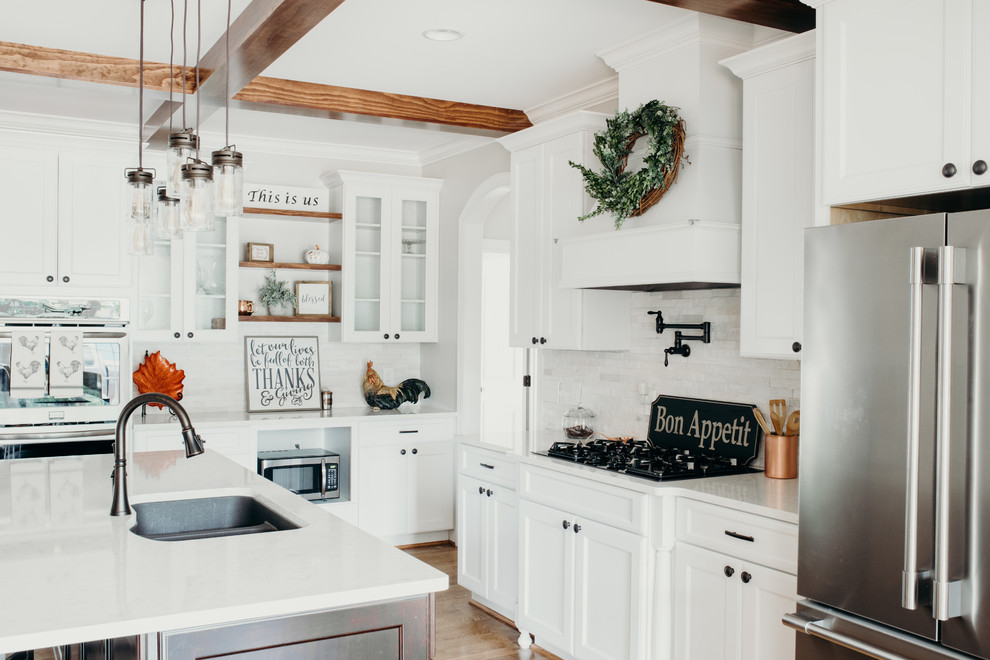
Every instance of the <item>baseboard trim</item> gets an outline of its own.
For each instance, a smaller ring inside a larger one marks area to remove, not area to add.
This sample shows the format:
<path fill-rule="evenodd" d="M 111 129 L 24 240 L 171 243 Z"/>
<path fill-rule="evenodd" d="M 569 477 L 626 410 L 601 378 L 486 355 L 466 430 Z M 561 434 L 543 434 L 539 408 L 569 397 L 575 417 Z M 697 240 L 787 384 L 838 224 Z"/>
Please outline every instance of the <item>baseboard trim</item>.
<path fill-rule="evenodd" d="M 468 600 L 468 604 L 476 608 L 497 619 L 503 623 L 513 628 L 517 628 L 515 622 L 508 618 L 508 617 L 477 601 L 472 598 Z"/>
<path fill-rule="evenodd" d="M 398 549 L 402 550 L 434 546 L 450 546 L 457 547 L 454 543 L 448 539 L 444 540 L 440 540 L 417 543 L 398 545 L 394 546 Z"/>

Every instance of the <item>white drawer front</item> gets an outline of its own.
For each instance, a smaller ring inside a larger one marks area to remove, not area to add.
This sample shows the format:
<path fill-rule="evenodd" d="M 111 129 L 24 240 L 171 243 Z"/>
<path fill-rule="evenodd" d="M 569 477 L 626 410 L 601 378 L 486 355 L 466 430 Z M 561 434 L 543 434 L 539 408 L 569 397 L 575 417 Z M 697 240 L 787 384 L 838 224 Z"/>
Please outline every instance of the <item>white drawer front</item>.
<path fill-rule="evenodd" d="M 797 526 L 757 515 L 678 497 L 676 509 L 676 528 L 677 539 L 754 562 L 792 574 L 797 574 Z"/>
<path fill-rule="evenodd" d="M 544 504 L 562 509 L 577 516 L 641 534 L 645 534 L 647 530 L 648 496 L 616 486 L 579 478 L 549 469 L 544 469 L 529 465 L 522 465 L 520 471 L 519 496 Z"/>
<path fill-rule="evenodd" d="M 454 420 L 450 418 L 431 419 L 415 417 L 411 415 L 406 419 L 395 421 L 362 421 L 359 426 L 360 432 L 359 441 L 362 446 L 375 446 L 400 442 L 417 442 L 437 440 L 452 440 L 454 433 Z"/>
<path fill-rule="evenodd" d="M 458 469 L 459 473 L 475 478 L 483 482 L 492 483 L 515 488 L 517 483 L 518 463 L 502 453 L 470 446 L 460 445 L 458 459 Z"/>

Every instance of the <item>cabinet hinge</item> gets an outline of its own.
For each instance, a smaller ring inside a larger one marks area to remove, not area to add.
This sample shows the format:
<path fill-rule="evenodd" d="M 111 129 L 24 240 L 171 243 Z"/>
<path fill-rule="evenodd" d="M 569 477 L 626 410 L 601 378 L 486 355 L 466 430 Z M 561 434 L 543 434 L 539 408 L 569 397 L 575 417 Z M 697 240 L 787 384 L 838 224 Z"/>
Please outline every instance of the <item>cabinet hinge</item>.
<path fill-rule="evenodd" d="M 530 387 L 531 385 L 531 376 L 526 374 L 523 378 L 523 386 L 526 387 Z"/>

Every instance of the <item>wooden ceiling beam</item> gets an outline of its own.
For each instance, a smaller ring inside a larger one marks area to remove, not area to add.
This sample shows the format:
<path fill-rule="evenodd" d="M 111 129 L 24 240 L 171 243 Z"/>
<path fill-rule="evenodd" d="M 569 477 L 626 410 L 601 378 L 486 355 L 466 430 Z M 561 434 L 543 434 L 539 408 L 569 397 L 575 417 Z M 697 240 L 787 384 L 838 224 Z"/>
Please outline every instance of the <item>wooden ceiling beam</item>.
<path fill-rule="evenodd" d="M 649 0 L 649 1 L 714 15 L 749 23 L 797 33 L 805 32 L 815 27 L 815 10 L 799 0 Z"/>
<path fill-rule="evenodd" d="M 501 133 L 510 133 L 532 126 L 529 120 L 523 111 L 435 99 L 263 77 L 258 77 L 233 97 L 241 107 L 251 107 L 245 104 L 264 106 L 270 105 L 324 112 L 333 117 L 356 115 L 468 128 Z"/>

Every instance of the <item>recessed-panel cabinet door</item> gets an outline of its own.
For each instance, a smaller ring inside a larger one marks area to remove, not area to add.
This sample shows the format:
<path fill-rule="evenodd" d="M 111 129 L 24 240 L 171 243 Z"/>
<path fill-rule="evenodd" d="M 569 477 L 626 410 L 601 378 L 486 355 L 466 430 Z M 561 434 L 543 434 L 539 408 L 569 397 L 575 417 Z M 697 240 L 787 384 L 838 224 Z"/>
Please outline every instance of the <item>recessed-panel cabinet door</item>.
<path fill-rule="evenodd" d="M 679 544 L 675 550 L 674 561 L 674 628 L 675 634 L 674 657 L 680 660 L 738 660 L 740 656 L 739 642 L 741 621 L 740 602 L 740 562 L 734 558 L 686 544 Z"/>
<path fill-rule="evenodd" d="M 60 153 L 59 158 L 59 184 L 58 277 L 60 284 L 84 287 L 130 287 L 131 257 L 128 253 L 126 228 L 123 218 L 124 169 L 127 165 L 126 158 L 120 156 L 88 153 Z"/>
<path fill-rule="evenodd" d="M 380 188 L 373 186 L 357 186 L 344 200 L 343 259 L 343 284 L 349 295 L 345 295 L 341 321 L 345 324 L 345 339 L 360 341 L 379 341 L 386 329 L 389 311 L 385 303 L 391 284 L 388 258 L 391 206 Z"/>
<path fill-rule="evenodd" d="M 508 612 L 515 612 L 519 584 L 518 575 L 519 552 L 518 533 L 519 525 L 518 496 L 513 490 L 503 487 L 492 487 L 493 492 L 489 499 L 488 526 L 490 536 L 489 547 L 489 580 L 488 599 Z"/>
<path fill-rule="evenodd" d="M 359 497 L 361 527 L 370 533 L 380 536 L 392 536 L 407 533 L 409 524 L 409 478 L 408 451 L 403 447 L 393 445 L 387 446 L 363 448 L 361 451 Z"/>
<path fill-rule="evenodd" d="M 576 586 L 575 655 L 588 660 L 615 660 L 644 657 L 645 653 L 646 576 L 647 540 L 642 536 L 593 522 L 582 522 L 578 520 L 574 539 L 576 544 L 575 561 Z"/>
<path fill-rule="evenodd" d="M 481 481 L 460 474 L 459 479 L 457 506 L 457 554 L 458 584 L 475 593 L 487 597 L 489 526 L 488 514 L 489 508 L 484 492 L 485 488 Z"/>
<path fill-rule="evenodd" d="M 397 188 L 392 191 L 393 219 L 391 237 L 392 242 L 393 278 L 390 300 L 391 310 L 391 331 L 403 341 L 415 342 L 436 341 L 437 296 L 438 284 L 438 231 L 439 213 L 436 192 Z"/>
<path fill-rule="evenodd" d="M 513 209 L 513 221 L 511 239 L 510 284 L 510 344 L 521 348 L 534 347 L 534 338 L 538 344 L 542 326 L 540 312 L 542 304 L 541 292 L 544 280 L 544 268 L 548 267 L 541 257 L 541 243 L 543 239 L 543 165 L 541 148 L 532 148 L 513 154 L 511 170 L 511 201 Z"/>
<path fill-rule="evenodd" d="M 934 0 L 836 0 L 824 6 L 822 63 L 823 81 L 823 201 L 827 204 L 873 200 L 962 188 L 970 186 L 972 37 L 971 28 L 973 2 Z"/>
<path fill-rule="evenodd" d="M 413 443 L 407 456 L 413 473 L 412 481 L 415 485 L 415 495 L 411 500 L 412 510 L 410 514 L 411 523 L 409 533 L 416 533 L 452 529 L 454 525 L 453 504 L 453 476 L 454 472 L 453 445 L 451 441 Z"/>
<path fill-rule="evenodd" d="M 57 188 L 58 160 L 56 151 L 3 146 L 0 150 L 0 233 L 3 237 L 3 246 L 0 255 L 0 286 L 47 285 L 50 277 L 54 283 L 57 273 L 57 244 L 58 198 Z"/>
<path fill-rule="evenodd" d="M 571 527 L 574 518 L 560 510 L 521 500 L 519 505 L 520 527 L 520 588 L 518 608 L 518 621 L 521 628 L 536 635 L 537 643 L 544 643 L 571 653 L 571 639 L 575 595 L 573 578 L 574 534 Z"/>
<path fill-rule="evenodd" d="M 748 581 L 743 582 L 741 589 L 743 622 L 741 627 L 742 641 L 742 660 L 789 660 L 795 657 L 795 633 L 781 623 L 783 615 L 795 611 L 797 597 L 796 576 L 758 565 L 746 564 L 739 580 L 749 575 Z"/>

